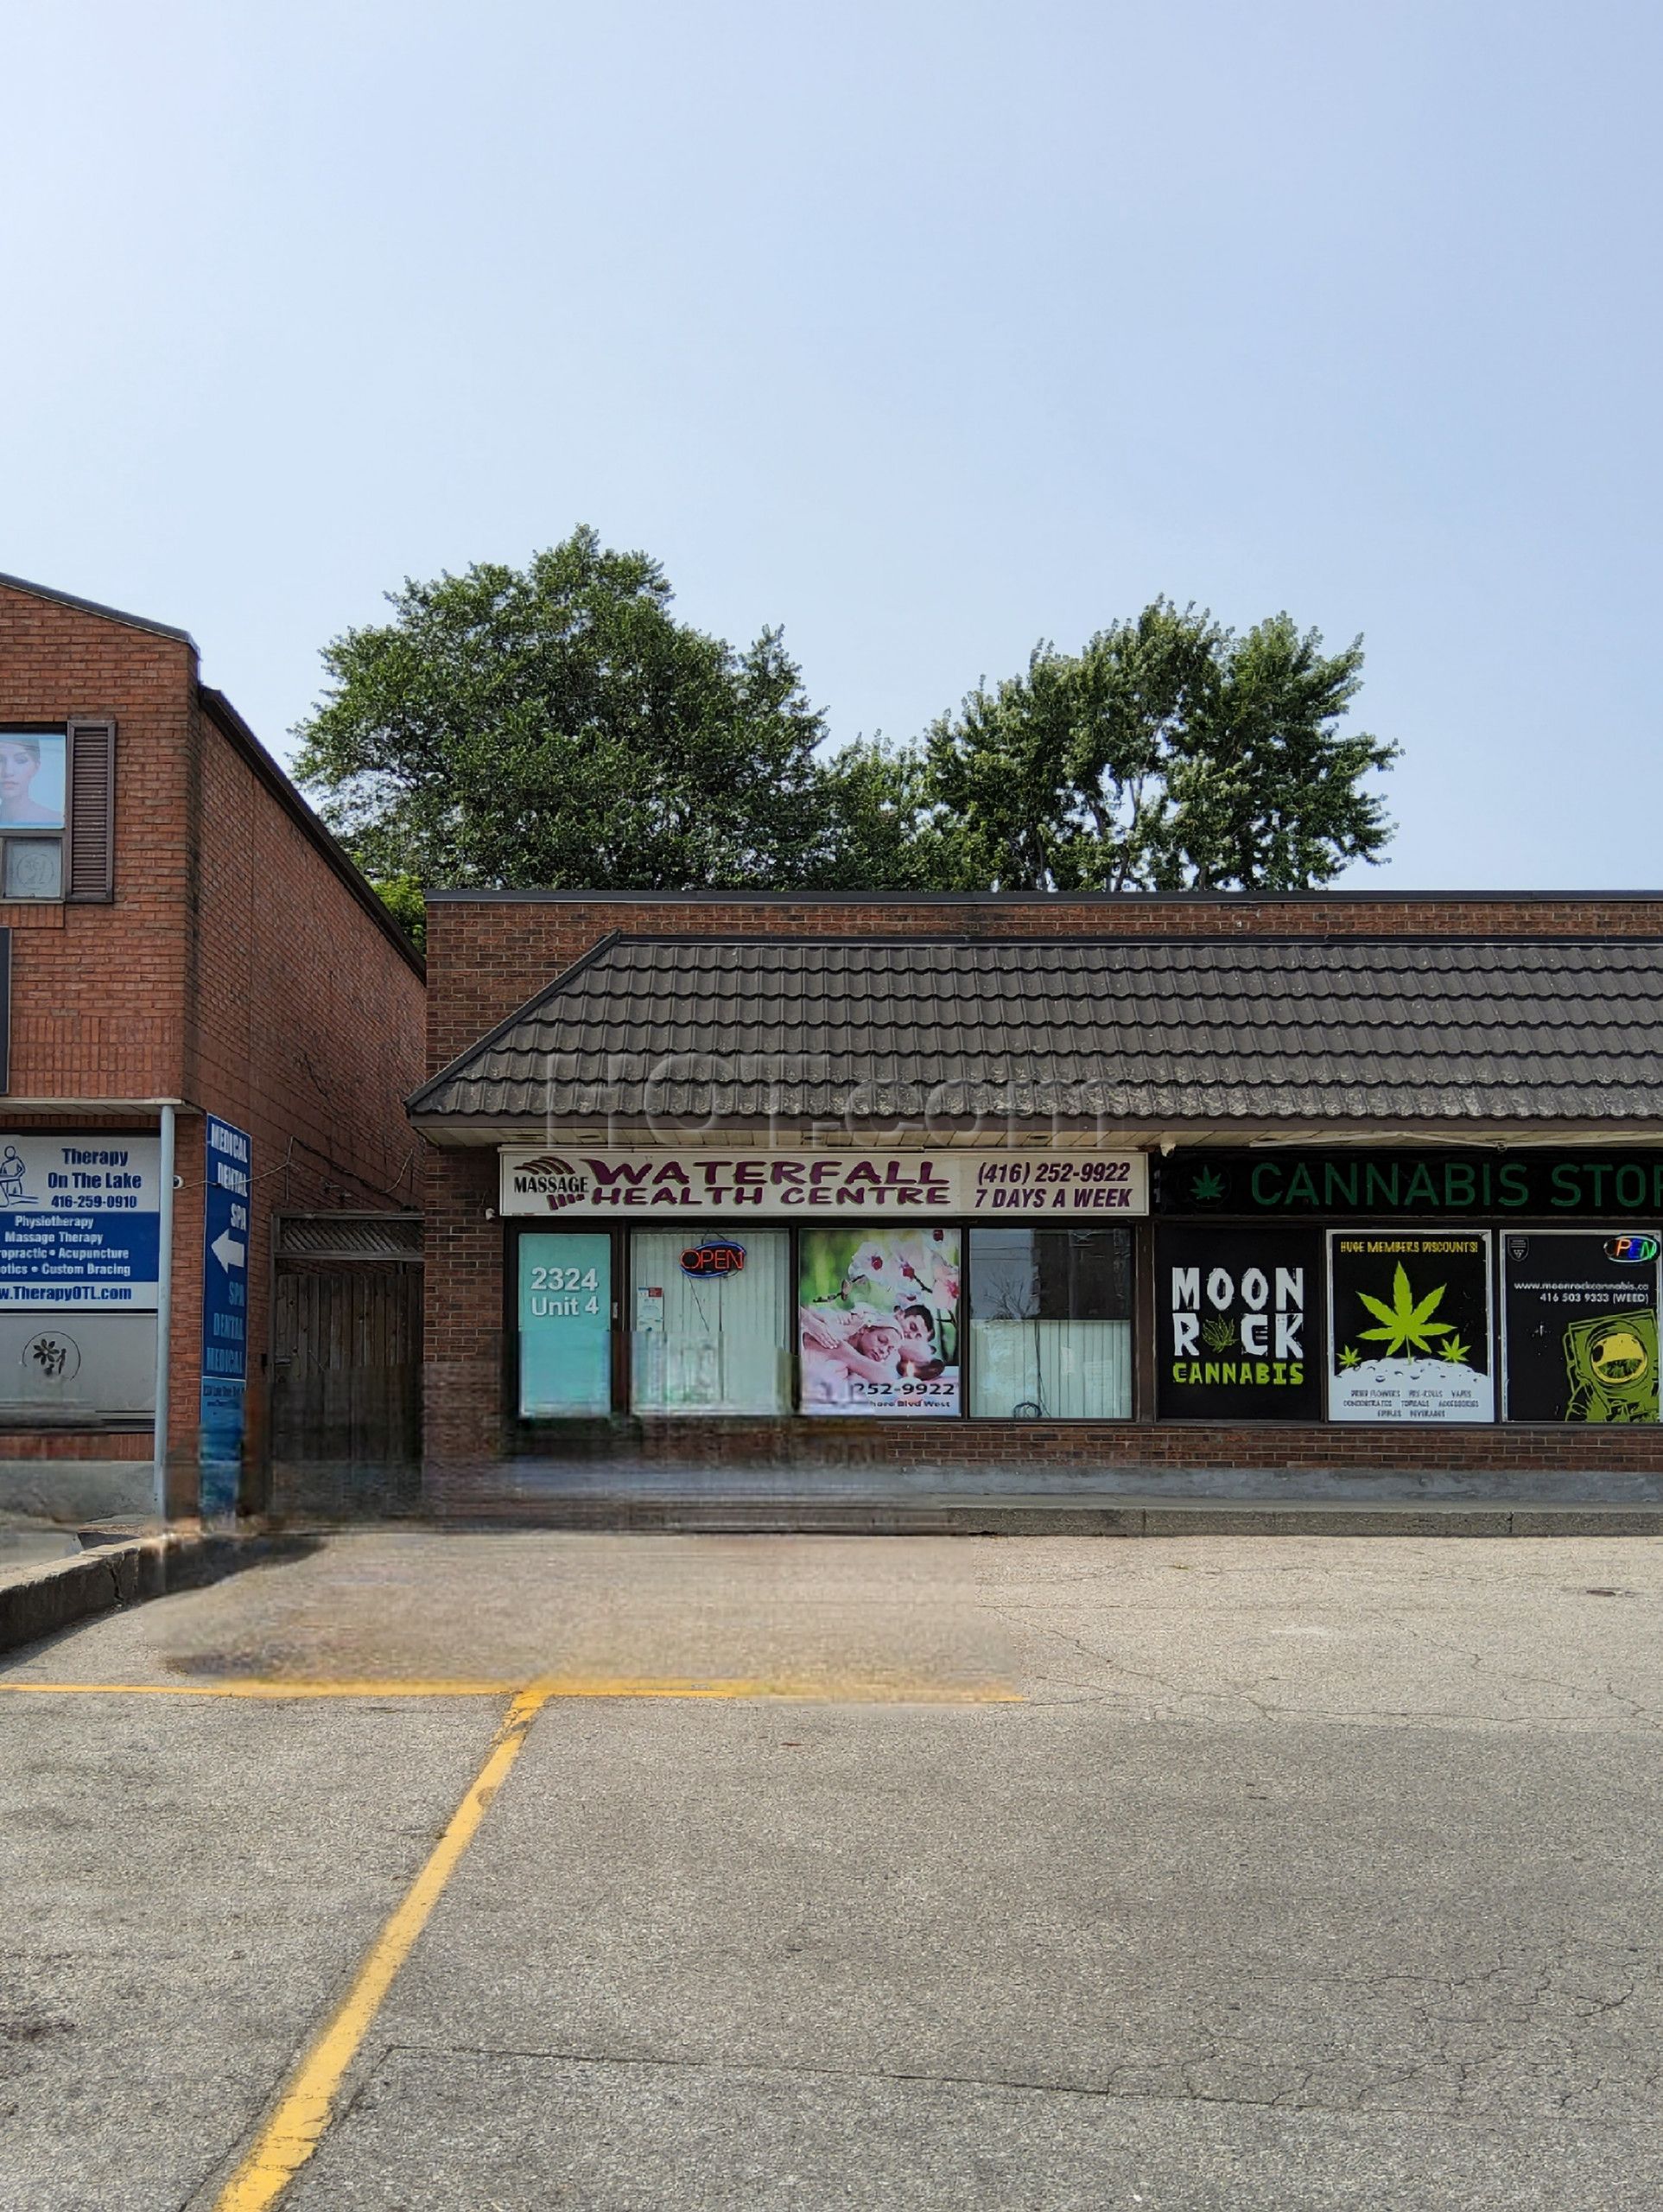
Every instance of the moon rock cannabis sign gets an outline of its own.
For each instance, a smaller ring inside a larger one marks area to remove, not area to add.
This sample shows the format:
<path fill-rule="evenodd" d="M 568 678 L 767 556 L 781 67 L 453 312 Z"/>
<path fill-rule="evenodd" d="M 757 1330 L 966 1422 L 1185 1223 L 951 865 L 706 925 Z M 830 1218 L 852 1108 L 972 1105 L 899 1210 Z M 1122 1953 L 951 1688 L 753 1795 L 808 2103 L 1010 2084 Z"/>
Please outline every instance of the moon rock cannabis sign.
<path fill-rule="evenodd" d="M 1157 1282 L 1160 1418 L 1312 1421 L 1320 1417 L 1320 1238 L 1316 1231 L 1266 1226 L 1163 1229 L 1158 1243 Z"/>

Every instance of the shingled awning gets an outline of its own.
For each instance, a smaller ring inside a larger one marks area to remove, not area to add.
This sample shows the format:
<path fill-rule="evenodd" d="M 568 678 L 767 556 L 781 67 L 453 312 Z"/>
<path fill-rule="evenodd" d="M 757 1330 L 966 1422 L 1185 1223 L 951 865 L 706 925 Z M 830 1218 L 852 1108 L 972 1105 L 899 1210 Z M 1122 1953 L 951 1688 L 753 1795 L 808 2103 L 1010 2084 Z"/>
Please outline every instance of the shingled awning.
<path fill-rule="evenodd" d="M 619 936 L 607 940 L 415 1094 L 411 1117 L 433 1133 L 616 1117 L 809 1118 L 846 1115 L 1088 1118 L 1165 1127 L 1258 1122 L 1634 1122 L 1663 1116 L 1663 940 L 1372 938 L 1031 941 L 754 939 Z"/>

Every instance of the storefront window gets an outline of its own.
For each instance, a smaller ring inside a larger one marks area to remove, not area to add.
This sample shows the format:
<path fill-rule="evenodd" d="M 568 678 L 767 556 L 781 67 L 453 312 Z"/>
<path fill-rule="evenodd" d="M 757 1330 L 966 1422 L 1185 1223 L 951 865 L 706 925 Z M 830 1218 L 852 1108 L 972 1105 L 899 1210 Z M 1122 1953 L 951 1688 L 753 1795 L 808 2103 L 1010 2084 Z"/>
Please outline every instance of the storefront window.
<path fill-rule="evenodd" d="M 1382 1231 L 1334 1231 L 1328 1237 L 1330 1316 L 1327 1415 L 1330 1421 L 1487 1422 L 1495 1417 L 1495 1387 L 1491 1359 L 1490 1236 L 1488 1231 L 1424 1234 L 1394 1228 Z"/>
<path fill-rule="evenodd" d="M 823 1415 L 953 1415 L 960 1411 L 959 1380 L 960 1231 L 934 1225 L 905 1229 L 806 1230 L 801 1234 L 798 1322 L 803 1412 Z"/>
<path fill-rule="evenodd" d="M 1659 1289 L 1663 1238 L 1652 1230 L 1532 1230 L 1503 1235 L 1506 1415 L 1510 1420 L 1546 1422 L 1652 1424 L 1659 1421 Z"/>
<path fill-rule="evenodd" d="M 632 1294 L 632 1397 L 638 1412 L 760 1414 L 786 1412 L 790 1405 L 790 1241 L 787 1230 L 746 1229 L 742 1231 L 635 1231 L 631 1243 Z"/>
<path fill-rule="evenodd" d="M 522 1419 L 605 1414 L 611 1408 L 612 1336 L 611 1240 L 606 1231 L 524 1234 L 518 1242 L 519 1409 Z"/>
<path fill-rule="evenodd" d="M 980 1417 L 1030 1419 L 1129 1418 L 1132 1409 L 1132 1239 L 1127 1230 L 1000 1228 L 970 1231 L 971 1412 Z"/>
<path fill-rule="evenodd" d="M 1320 1420 L 1322 1411 L 1322 1242 L 1316 1230 L 1254 1222 L 1242 1226 L 1210 1223 L 1162 1226 L 1155 1247 L 1156 1336 L 1159 1418 L 1219 1421 Z"/>

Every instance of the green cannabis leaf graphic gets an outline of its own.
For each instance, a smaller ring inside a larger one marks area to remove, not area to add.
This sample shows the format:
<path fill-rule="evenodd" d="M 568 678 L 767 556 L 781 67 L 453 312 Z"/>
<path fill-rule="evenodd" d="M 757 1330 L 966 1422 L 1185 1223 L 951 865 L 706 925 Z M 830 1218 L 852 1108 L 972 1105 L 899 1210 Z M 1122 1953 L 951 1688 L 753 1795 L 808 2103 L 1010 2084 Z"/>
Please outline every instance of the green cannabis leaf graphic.
<path fill-rule="evenodd" d="M 1201 1332 L 1203 1338 L 1210 1349 L 1223 1351 L 1234 1343 L 1235 1337 L 1235 1325 L 1230 1319 L 1222 1317 L 1209 1319 L 1203 1324 Z"/>
<path fill-rule="evenodd" d="M 1203 1169 L 1192 1179 L 1190 1191 L 1191 1201 L 1203 1203 L 1216 1200 L 1223 1195 L 1224 1181 L 1222 1173 L 1214 1169 Z"/>
<path fill-rule="evenodd" d="M 1346 1346 L 1340 1351 L 1338 1364 L 1342 1369 L 1349 1369 L 1357 1366 L 1361 1361 L 1361 1354 L 1355 1346 Z"/>
<path fill-rule="evenodd" d="M 1470 1347 L 1463 1344 L 1458 1335 L 1450 1337 L 1450 1341 L 1438 1348 L 1440 1355 L 1444 1360 L 1455 1363 L 1465 1363 L 1469 1358 Z"/>
<path fill-rule="evenodd" d="M 1417 1304 L 1402 1263 L 1394 1271 L 1391 1306 L 1365 1293 L 1358 1293 L 1361 1301 L 1384 1325 L 1359 1332 L 1362 1339 L 1383 1341 L 1387 1357 L 1400 1351 L 1407 1357 L 1413 1352 L 1431 1353 L 1431 1337 L 1451 1334 L 1452 1325 L 1430 1319 L 1441 1302 L 1448 1285 L 1438 1285 Z"/>

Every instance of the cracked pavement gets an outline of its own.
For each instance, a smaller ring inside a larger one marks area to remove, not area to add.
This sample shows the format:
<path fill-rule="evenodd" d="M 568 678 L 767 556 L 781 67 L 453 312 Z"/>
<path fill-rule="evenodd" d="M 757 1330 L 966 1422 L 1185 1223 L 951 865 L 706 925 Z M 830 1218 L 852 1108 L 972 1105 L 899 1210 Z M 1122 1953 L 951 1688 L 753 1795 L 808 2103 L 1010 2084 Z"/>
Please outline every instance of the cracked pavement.
<path fill-rule="evenodd" d="M 880 1540 L 368 1534 L 89 1625 L 11 1659 L 0 1680 L 212 1686 L 228 1678 L 652 1677 L 789 1680 L 796 1700 L 555 1700 L 365 2038 L 334 2126 L 283 2202 L 304 2212 L 796 2205 L 1051 2207 L 1653 2207 L 1663 2198 L 1659 1726 L 1663 1698 L 1663 1542 L 1649 1539 Z M 7 2212 L 209 2212 L 240 2142 L 409 1882 L 477 1766 L 498 1712 L 488 1700 L 123 1699 L 1 1695 L 0 2207 Z M 1021 1703 L 973 1702 L 1001 1684 Z"/>

